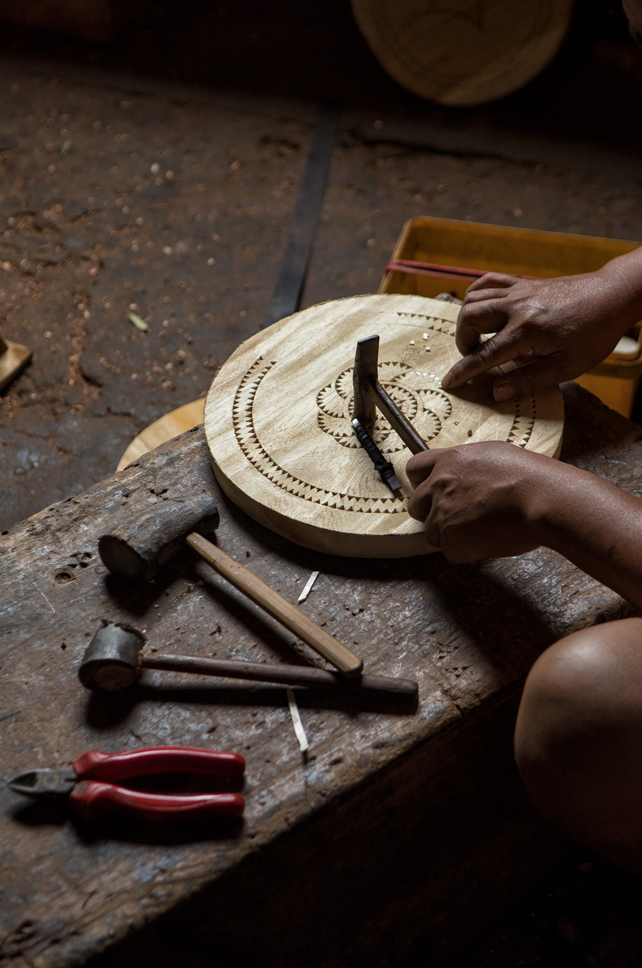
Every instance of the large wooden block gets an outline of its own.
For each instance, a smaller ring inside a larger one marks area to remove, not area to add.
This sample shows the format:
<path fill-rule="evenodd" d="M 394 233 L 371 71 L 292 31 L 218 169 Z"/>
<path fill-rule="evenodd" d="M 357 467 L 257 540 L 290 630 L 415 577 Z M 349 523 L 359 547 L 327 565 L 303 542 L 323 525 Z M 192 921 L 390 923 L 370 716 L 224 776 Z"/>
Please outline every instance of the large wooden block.
<path fill-rule="evenodd" d="M 419 935 L 428 945 L 467 939 L 500 898 L 526 889 L 553 858 L 559 842 L 529 808 L 512 759 L 511 734 L 522 682 L 537 655 L 553 641 L 574 630 L 631 613 L 627 603 L 553 552 L 544 549 L 475 566 L 450 566 L 440 555 L 388 560 L 347 559 L 301 549 L 252 521 L 217 490 L 201 428 L 165 444 L 85 493 L 44 510 L 0 537 L 0 739 L 4 780 L 34 766 L 62 766 L 92 747 L 110 751 L 164 742 L 240 751 L 246 759 L 246 813 L 243 828 L 196 827 L 174 833 L 87 825 L 62 810 L 26 806 L 19 797 L 0 787 L 0 956 L 34 968 L 68 968 L 104 951 L 102 966 L 150 963 L 167 968 L 199 954 L 203 962 L 276 966 L 391 965 Z M 290 722 L 284 689 L 241 685 L 148 672 L 136 692 L 117 701 L 89 695 L 77 681 L 76 668 L 100 619 L 126 621 L 147 630 L 148 648 L 230 658 L 316 662 L 315 656 L 188 553 L 142 588 L 107 575 L 97 556 L 97 537 L 137 509 L 151 510 L 158 501 L 179 500 L 206 488 L 216 494 L 222 518 L 216 541 L 292 601 L 313 569 L 321 572 L 303 609 L 363 655 L 366 671 L 418 680 L 418 708 L 362 704 L 334 695 L 298 692 L 298 702 L 312 750 L 303 762 Z M 642 486 L 641 430 L 574 385 L 565 388 L 566 422 L 562 457 L 638 494 Z"/>

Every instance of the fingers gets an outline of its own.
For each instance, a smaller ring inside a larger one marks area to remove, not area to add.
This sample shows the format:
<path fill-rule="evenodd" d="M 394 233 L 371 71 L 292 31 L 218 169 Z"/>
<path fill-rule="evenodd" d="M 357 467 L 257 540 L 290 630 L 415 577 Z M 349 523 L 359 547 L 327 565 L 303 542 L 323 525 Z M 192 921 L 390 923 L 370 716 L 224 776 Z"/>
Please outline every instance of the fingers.
<path fill-rule="evenodd" d="M 561 354 L 553 353 L 548 356 L 514 370 L 509 373 L 498 378 L 493 387 L 493 395 L 496 402 L 503 402 L 510 399 L 532 394 L 545 388 L 557 385 L 564 380 L 573 378 L 571 374 L 578 375 L 573 371 L 565 371 Z"/>
<path fill-rule="evenodd" d="M 441 548 L 442 539 L 440 530 L 436 523 L 433 520 L 432 508 L 425 522 L 424 529 L 425 536 L 428 544 L 436 548 Z"/>
<path fill-rule="evenodd" d="M 444 448 L 436 448 L 419 453 L 410 458 L 406 466 L 406 473 L 413 488 L 415 488 L 425 480 L 431 473 L 440 455 L 444 452 Z"/>
<path fill-rule="evenodd" d="M 474 299 L 469 303 L 464 304 L 459 314 L 456 333 L 456 344 L 463 356 L 472 352 L 479 342 L 480 334 L 485 333 L 494 333 L 504 328 L 510 317 L 510 308 L 505 299 L 495 296 L 487 299 Z M 497 293 L 495 289 L 488 292 Z"/>
<path fill-rule="evenodd" d="M 408 512 L 412 518 L 423 523 L 429 515 L 432 507 L 432 495 L 429 481 L 423 481 L 415 490 L 409 499 L 408 504 Z"/>
<path fill-rule="evenodd" d="M 420 453 L 412 457 L 406 465 L 406 473 L 411 483 L 415 489 L 408 502 L 408 511 L 411 517 L 422 522 L 428 518 L 432 507 L 432 490 L 430 482 L 430 475 L 440 459 L 448 449 L 440 448 Z M 435 543 L 428 539 L 430 544 Z"/>
<path fill-rule="evenodd" d="M 491 288 L 510 288 L 519 281 L 519 277 L 517 277 L 506 274 L 494 272 L 489 272 L 471 284 L 467 291 L 466 298 L 472 293 L 481 290 Z"/>
<path fill-rule="evenodd" d="M 454 389 L 465 384 L 468 380 L 497 366 L 510 362 L 520 355 L 524 355 L 527 351 L 526 345 L 516 338 L 509 332 L 500 332 L 497 335 L 483 343 L 455 364 L 441 380 L 442 386 L 446 389 Z M 506 381 L 501 377 L 502 383 Z"/>

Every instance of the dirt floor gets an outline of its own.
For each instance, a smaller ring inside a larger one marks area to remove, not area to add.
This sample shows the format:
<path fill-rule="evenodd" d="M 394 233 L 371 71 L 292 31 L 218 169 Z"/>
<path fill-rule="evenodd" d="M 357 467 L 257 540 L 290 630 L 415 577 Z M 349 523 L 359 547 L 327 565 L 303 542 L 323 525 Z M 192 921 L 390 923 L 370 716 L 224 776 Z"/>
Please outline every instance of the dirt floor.
<path fill-rule="evenodd" d="M 264 4 L 255 7 L 257 36 L 270 42 L 237 44 L 248 14 L 201 3 L 188 4 L 189 17 L 171 0 L 151 8 L 141 26 L 110 46 L 98 47 L 6 28 L 1 38 L 0 333 L 34 349 L 34 363 L 0 398 L 3 475 L 0 481 L 0 530 L 112 473 L 131 438 L 158 416 L 205 393 L 217 366 L 262 323 L 277 275 L 320 96 L 343 96 L 343 114 L 303 304 L 375 290 L 405 219 L 422 214 L 637 239 L 642 207 L 637 149 L 641 131 L 630 122 L 642 97 L 642 57 L 625 38 L 615 15 L 601 21 L 590 7 L 582 8 L 564 55 L 522 93 L 475 111 L 445 111 L 405 93 L 384 75 L 361 40 L 344 3 L 302 5 L 285 32 L 276 30 L 278 4 L 269 23 Z M 132 311 L 149 324 L 144 334 L 129 321 Z M 560 110 L 567 110 L 569 122 L 561 126 Z M 583 81 L 592 100 L 580 98 Z M 334 36 L 333 61 L 327 46 Z"/>
<path fill-rule="evenodd" d="M 627 40 L 621 15 L 596 2 L 579 4 L 571 36 L 553 64 L 526 89 L 496 104 L 469 110 L 443 110 L 402 91 L 379 68 L 355 28 L 347 0 L 234 4 L 157 2 L 123 38 L 110 45 L 96 46 L 5 27 L 0 33 L 0 335 L 32 347 L 34 361 L 0 397 L 0 530 L 111 475 L 131 438 L 160 415 L 205 394 L 218 365 L 262 324 L 275 283 L 320 101 L 340 102 L 342 116 L 303 304 L 376 290 L 403 222 L 421 214 L 637 240 L 642 234 L 641 128 L 642 54 Z M 641 885 L 580 852 L 575 860 L 462 954 L 413 948 L 407 968 L 441 959 L 453 968 L 541 964 L 627 967 L 642 964 Z M 145 333 L 130 321 L 131 312 L 148 324 Z"/>

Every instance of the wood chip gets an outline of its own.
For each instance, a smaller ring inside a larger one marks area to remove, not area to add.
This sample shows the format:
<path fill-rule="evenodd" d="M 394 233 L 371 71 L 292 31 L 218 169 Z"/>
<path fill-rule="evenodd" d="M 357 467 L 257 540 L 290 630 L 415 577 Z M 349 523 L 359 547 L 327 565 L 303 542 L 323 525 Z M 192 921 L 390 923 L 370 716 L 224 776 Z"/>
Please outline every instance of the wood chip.
<path fill-rule="evenodd" d="M 298 598 L 298 604 L 306 600 L 319 574 L 319 571 L 313 571 L 310 576 Z"/>
<path fill-rule="evenodd" d="M 296 737 L 298 741 L 302 753 L 306 753 L 309 749 L 309 745 L 305 731 L 301 720 L 299 711 L 294 692 L 290 687 L 286 691 L 290 713 Z"/>
<path fill-rule="evenodd" d="M 129 315 L 129 319 L 134 325 L 138 329 L 144 332 L 147 332 L 149 328 L 148 324 L 135 313 L 130 311 Z"/>
<path fill-rule="evenodd" d="M 290 708 L 290 713 L 295 734 L 301 748 L 301 753 L 307 753 L 310 747 L 301 718 L 294 693 L 293 689 L 286 689 L 286 693 L 288 698 L 288 705 Z"/>

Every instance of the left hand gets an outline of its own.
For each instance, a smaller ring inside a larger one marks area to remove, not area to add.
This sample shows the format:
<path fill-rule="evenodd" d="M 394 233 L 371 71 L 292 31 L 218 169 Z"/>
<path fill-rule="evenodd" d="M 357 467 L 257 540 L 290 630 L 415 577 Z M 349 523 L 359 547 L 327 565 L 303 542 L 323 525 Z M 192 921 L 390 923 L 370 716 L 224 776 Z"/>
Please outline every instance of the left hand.
<path fill-rule="evenodd" d="M 565 465 L 547 457 L 524 450 L 513 444 L 501 442 L 483 442 L 423 452 L 411 458 L 406 468 L 409 479 L 415 490 L 409 501 L 408 508 L 411 517 L 424 522 L 427 543 L 439 548 L 449 561 L 455 563 L 472 563 L 489 558 L 519 555 L 534 549 L 543 543 L 548 497 L 556 492 L 553 478 L 565 476 Z"/>

